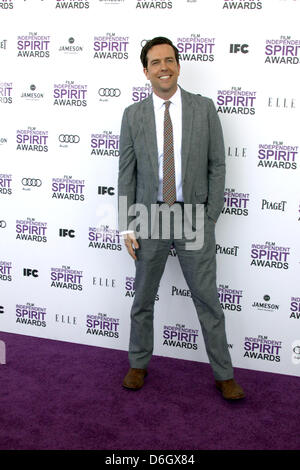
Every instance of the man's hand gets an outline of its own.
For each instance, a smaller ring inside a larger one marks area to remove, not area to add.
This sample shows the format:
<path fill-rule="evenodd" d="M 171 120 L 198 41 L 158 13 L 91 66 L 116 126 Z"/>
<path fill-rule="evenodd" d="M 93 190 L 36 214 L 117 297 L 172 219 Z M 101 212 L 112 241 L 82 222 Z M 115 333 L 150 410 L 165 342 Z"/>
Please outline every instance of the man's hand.
<path fill-rule="evenodd" d="M 134 233 L 128 233 L 123 235 L 124 239 L 124 242 L 128 252 L 133 259 L 136 260 L 137 258 L 135 252 L 135 250 L 139 248 L 139 245 L 135 237 Z"/>

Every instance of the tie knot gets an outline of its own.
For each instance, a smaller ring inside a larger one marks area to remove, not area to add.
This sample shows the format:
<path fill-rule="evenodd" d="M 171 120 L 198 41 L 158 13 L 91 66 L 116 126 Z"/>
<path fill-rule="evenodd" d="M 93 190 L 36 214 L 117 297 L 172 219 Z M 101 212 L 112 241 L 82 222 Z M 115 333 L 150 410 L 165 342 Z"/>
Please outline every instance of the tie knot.
<path fill-rule="evenodd" d="M 171 101 L 166 101 L 164 102 L 166 110 L 168 111 L 169 107 L 171 103 Z"/>

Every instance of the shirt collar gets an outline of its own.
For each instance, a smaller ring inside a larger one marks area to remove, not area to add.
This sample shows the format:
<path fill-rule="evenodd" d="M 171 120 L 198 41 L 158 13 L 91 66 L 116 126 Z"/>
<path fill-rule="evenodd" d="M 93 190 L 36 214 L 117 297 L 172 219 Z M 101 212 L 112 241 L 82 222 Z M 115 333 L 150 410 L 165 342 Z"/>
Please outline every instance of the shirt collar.
<path fill-rule="evenodd" d="M 173 104 L 177 106 L 180 102 L 181 98 L 181 93 L 180 88 L 181 87 L 177 86 L 177 89 L 173 96 L 168 100 L 165 100 L 161 98 L 158 96 L 153 92 L 153 102 L 154 108 L 158 110 L 164 106 L 165 101 L 169 101 Z"/>

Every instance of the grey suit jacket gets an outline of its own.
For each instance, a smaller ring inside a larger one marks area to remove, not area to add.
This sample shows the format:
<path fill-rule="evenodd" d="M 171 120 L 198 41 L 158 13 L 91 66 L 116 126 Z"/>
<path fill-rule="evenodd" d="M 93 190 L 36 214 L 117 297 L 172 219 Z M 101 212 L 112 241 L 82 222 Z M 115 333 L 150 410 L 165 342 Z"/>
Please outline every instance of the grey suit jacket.
<path fill-rule="evenodd" d="M 225 166 L 225 155 L 222 128 L 214 105 L 211 99 L 190 93 L 181 88 L 182 104 L 182 186 L 184 203 L 195 204 L 205 204 L 207 215 L 215 221 L 219 216 L 224 203 Z M 157 148 L 155 118 L 152 95 L 142 101 L 131 105 L 125 109 L 121 126 L 119 167 L 118 196 L 127 196 L 128 207 L 136 203 L 144 204 L 150 212 L 150 204 L 156 204 L 158 192 L 158 152 Z M 119 231 L 128 230 L 128 225 L 135 217 L 119 217 Z"/>

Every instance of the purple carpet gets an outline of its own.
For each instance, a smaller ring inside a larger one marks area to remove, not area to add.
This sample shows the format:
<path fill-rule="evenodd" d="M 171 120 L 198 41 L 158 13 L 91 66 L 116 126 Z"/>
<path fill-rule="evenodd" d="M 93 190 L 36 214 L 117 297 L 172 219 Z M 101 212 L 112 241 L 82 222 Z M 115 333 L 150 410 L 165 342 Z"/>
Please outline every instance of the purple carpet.
<path fill-rule="evenodd" d="M 236 380 L 241 383 L 247 394 L 247 398 L 239 402 L 226 402 L 215 388 L 210 367 L 206 364 L 153 356 L 144 388 L 136 392 L 125 390 L 120 385 L 128 368 L 127 352 L 5 333 L 0 333 L 0 340 L 5 341 L 7 350 L 7 365 L 0 365 L 0 450 L 7 450 L 296 450 L 300 448 L 299 419 L 299 402 L 300 381 L 298 377 L 235 369 Z"/>

